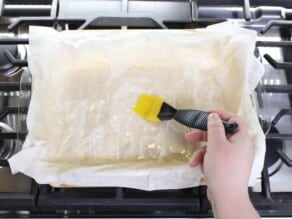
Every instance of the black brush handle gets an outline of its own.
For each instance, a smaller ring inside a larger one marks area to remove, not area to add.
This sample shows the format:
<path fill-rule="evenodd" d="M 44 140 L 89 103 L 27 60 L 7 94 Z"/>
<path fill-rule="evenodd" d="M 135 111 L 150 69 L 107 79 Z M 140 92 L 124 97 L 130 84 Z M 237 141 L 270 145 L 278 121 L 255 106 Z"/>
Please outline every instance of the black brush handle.
<path fill-rule="evenodd" d="M 207 130 L 207 122 L 209 113 L 203 111 L 195 110 L 177 110 L 175 114 L 174 115 L 174 119 L 182 124 L 187 126 L 193 128 L 204 130 Z M 238 131 L 238 124 L 235 122 L 227 122 L 223 121 L 223 124 L 226 132 L 230 134 L 233 134 Z"/>

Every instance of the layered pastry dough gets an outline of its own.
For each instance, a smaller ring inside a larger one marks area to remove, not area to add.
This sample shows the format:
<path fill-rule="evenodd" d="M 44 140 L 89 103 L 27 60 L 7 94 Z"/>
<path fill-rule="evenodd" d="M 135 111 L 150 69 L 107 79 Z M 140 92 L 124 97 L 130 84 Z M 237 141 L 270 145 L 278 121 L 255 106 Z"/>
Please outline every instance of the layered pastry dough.
<path fill-rule="evenodd" d="M 236 27 L 232 30 L 222 31 L 218 28 L 211 27 L 207 29 L 194 31 L 165 30 L 133 31 L 70 31 L 58 33 L 53 30 L 34 27 L 30 29 L 30 48 L 29 64 L 33 81 L 33 91 L 27 121 L 29 132 L 23 150 L 36 147 L 40 154 L 39 158 L 41 162 L 78 166 L 112 165 L 126 163 L 139 163 L 143 170 L 142 163 L 151 161 L 153 168 L 161 165 L 176 166 L 180 164 L 186 164 L 191 155 L 200 145 L 191 144 L 185 141 L 184 135 L 189 129 L 173 121 L 150 123 L 137 116 L 131 109 L 141 93 L 155 94 L 164 98 L 164 100 L 177 108 L 202 110 L 223 109 L 242 116 L 247 124 L 255 146 L 262 162 L 262 154 L 264 154 L 264 137 L 249 98 L 252 90 L 262 74 L 261 66 L 253 55 L 255 36 L 254 32 Z M 46 31 L 46 38 L 38 33 Z"/>

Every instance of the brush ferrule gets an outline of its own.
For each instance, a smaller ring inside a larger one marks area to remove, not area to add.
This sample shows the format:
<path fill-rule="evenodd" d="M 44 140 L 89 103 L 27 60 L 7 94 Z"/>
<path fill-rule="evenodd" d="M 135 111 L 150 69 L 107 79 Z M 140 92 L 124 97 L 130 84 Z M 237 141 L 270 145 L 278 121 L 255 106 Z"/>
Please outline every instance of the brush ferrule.
<path fill-rule="evenodd" d="M 175 114 L 178 111 L 175 108 L 168 104 L 164 102 L 161 107 L 160 111 L 158 115 L 158 118 L 161 120 L 168 120 L 173 119 Z"/>

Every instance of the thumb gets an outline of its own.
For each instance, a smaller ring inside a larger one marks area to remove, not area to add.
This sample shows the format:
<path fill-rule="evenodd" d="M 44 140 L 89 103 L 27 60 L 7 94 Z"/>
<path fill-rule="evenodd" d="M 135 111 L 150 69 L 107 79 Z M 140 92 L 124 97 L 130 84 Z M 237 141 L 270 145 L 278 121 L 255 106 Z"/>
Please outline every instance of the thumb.
<path fill-rule="evenodd" d="M 216 145 L 221 142 L 226 141 L 225 129 L 224 128 L 223 123 L 221 119 L 218 114 L 214 113 L 211 113 L 208 117 L 208 131 L 207 129 L 208 135 L 208 146 L 212 145 L 210 146 Z"/>

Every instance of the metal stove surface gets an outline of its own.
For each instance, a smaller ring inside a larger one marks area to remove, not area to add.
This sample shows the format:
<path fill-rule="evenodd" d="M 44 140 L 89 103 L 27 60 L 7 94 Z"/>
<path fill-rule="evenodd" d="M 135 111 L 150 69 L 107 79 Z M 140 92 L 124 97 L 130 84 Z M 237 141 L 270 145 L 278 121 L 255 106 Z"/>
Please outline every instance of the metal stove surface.
<path fill-rule="evenodd" d="M 0 9 L 0 45 L 13 44 L 23 49 L 28 42 L 27 37 L 27 26 L 32 25 L 54 26 L 57 30 L 69 29 L 138 28 L 194 28 L 203 27 L 226 20 L 235 22 L 244 27 L 258 31 L 257 54 L 265 66 L 266 72 L 259 88 L 262 95 L 262 106 L 259 111 L 263 120 L 269 121 L 280 134 L 267 133 L 267 139 L 280 142 L 284 149 L 276 152 L 282 152 L 282 159 L 276 154 L 275 163 L 265 170 L 259 178 L 257 183 L 250 191 L 251 199 L 262 216 L 281 216 L 292 217 L 292 170 L 291 166 L 292 148 L 292 122 L 291 118 L 292 80 L 292 49 L 291 37 L 292 17 L 292 4 L 290 0 L 272 1 L 264 1 L 267 6 L 263 6 L 263 1 L 223 1 L 219 0 L 197 1 L 140 1 L 114 0 L 110 1 L 78 0 L 63 0 L 20 1 L 8 0 L 0 3 L 4 4 Z M 62 189 L 55 189 L 47 185 L 38 185 L 31 179 L 21 174 L 12 175 L 5 159 L 0 159 L 0 216 L 23 217 L 100 217 L 104 216 L 118 217 L 122 216 L 141 217 L 176 217 L 201 218 L 212 217 L 210 205 L 206 197 L 206 187 L 201 187 L 178 190 L 171 190 L 148 192 L 123 188 Z M 23 99 L 27 94 L 26 89 L 30 90 L 29 80 L 25 79 L 22 84 L 22 92 L 20 88 L 20 78 L 27 70 L 26 53 L 22 51 L 17 55 L 11 50 L 9 54 L 4 54 L 8 62 L 13 64 L 11 71 L 6 74 L 0 71 L 0 145 L 15 149 L 14 153 L 21 148 L 21 144 L 26 135 L 25 122 L 25 116 L 28 104 L 27 99 Z M 0 146 L 0 155 L 8 156 L 4 149 Z M 275 146 L 274 141 L 270 147 Z"/>
<path fill-rule="evenodd" d="M 275 124 L 272 123 L 279 112 L 283 109 L 291 109 L 291 103 L 289 98 L 289 94 L 285 93 L 271 93 L 267 92 L 265 95 L 266 100 L 265 107 L 267 115 L 270 119 L 272 127 L 269 132 L 274 134 L 273 129 L 279 133 L 285 133 L 292 134 L 292 121 L 289 114 L 284 116 Z M 276 162 L 269 166 L 268 170 L 270 182 L 271 190 L 273 192 L 283 192 L 292 191 L 292 185 L 291 181 L 292 177 L 292 173 L 291 168 L 284 164 L 282 160 L 278 156 Z M 268 63 L 263 59 L 263 62 L 265 66 L 265 73 L 261 83 L 264 85 L 288 85 L 287 81 L 285 71 L 281 70 L 276 70 Z M 292 157 L 292 140 L 281 140 L 267 139 L 267 146 L 274 147 L 276 146 L 268 143 L 271 141 L 275 144 L 275 141 L 282 145 L 283 145 L 283 151 L 290 157 Z M 277 48 L 276 49 L 272 49 L 259 49 L 262 56 L 267 53 L 269 54 L 273 54 L 274 58 L 278 60 L 283 60 L 283 56 L 281 50 Z M 253 191 L 261 192 L 261 180 L 260 176 L 256 184 L 253 188 Z"/>

